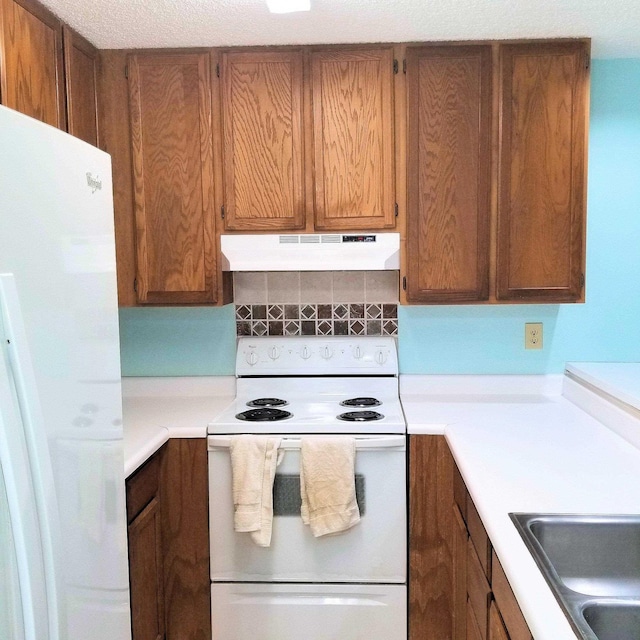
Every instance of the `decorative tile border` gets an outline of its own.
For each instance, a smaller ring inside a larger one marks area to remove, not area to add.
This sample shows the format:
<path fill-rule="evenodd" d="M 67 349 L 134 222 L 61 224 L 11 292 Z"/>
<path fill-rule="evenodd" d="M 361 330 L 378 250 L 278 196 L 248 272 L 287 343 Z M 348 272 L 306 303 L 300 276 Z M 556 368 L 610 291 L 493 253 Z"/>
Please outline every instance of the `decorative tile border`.
<path fill-rule="evenodd" d="M 356 336 L 397 335 L 398 330 L 397 311 L 397 304 L 367 303 L 338 303 L 334 304 L 301 304 L 235 305 L 236 329 L 238 336 L 298 336 L 303 335 L 314 336 L 351 335 Z"/>

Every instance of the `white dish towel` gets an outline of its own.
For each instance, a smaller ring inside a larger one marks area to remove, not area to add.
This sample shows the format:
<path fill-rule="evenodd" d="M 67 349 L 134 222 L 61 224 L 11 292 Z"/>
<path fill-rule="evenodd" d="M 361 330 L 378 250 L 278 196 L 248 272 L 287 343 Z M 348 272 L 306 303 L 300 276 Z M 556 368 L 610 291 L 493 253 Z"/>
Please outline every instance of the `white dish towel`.
<path fill-rule="evenodd" d="M 256 544 L 263 547 L 269 547 L 271 542 L 273 517 L 273 485 L 276 468 L 281 461 L 283 452 L 278 450 L 282 438 L 251 435 L 238 435 L 231 438 L 230 451 L 232 470 L 232 487 L 234 507 L 234 527 L 236 532 L 251 532 L 251 537 Z"/>
<path fill-rule="evenodd" d="M 302 503 L 301 514 L 303 522 L 309 525 L 315 537 L 339 533 L 348 530 L 360 521 L 360 514 L 356 499 L 355 484 L 355 463 L 356 447 L 355 438 L 342 436 L 331 438 L 303 438 L 301 444 L 301 457 L 300 478 Z"/>

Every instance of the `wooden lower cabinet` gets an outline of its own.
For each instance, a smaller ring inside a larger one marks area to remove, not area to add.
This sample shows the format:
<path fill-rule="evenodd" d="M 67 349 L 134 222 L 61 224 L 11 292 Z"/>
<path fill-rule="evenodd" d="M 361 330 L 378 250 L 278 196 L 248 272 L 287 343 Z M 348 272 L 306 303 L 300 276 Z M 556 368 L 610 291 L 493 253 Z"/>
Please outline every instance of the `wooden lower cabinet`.
<path fill-rule="evenodd" d="M 208 492 L 206 439 L 175 439 L 170 441 L 134 474 L 126 482 L 132 624 L 132 640 L 211 640 L 208 521 Z"/>
<path fill-rule="evenodd" d="M 509 636 L 503 622 L 494 600 L 490 605 L 489 618 L 489 640 L 509 640 Z"/>
<path fill-rule="evenodd" d="M 161 496 L 159 485 L 160 464 L 162 451 L 150 460 L 127 481 L 127 507 L 132 627 L 132 640 L 163 640 L 165 636 L 164 591 L 164 577 L 162 543 Z"/>
<path fill-rule="evenodd" d="M 432 435 L 409 436 L 409 640 L 532 640 L 531 634 L 481 520 L 454 461 L 444 436 Z"/>

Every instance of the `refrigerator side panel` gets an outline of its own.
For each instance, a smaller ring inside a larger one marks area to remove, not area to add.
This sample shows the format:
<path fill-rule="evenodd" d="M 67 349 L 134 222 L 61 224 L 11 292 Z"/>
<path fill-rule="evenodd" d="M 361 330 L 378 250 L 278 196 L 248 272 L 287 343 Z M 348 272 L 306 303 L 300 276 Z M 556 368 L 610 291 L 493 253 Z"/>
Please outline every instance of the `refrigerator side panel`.
<path fill-rule="evenodd" d="M 59 514 L 60 544 L 56 552 L 56 565 L 63 578 L 68 640 L 126 638 L 129 633 L 129 606 L 122 434 L 122 416 L 111 171 L 109 156 L 81 141 L 10 110 L 0 107 L 0 195 L 3 214 L 0 218 L 0 273 L 14 274 L 46 436 Z"/>

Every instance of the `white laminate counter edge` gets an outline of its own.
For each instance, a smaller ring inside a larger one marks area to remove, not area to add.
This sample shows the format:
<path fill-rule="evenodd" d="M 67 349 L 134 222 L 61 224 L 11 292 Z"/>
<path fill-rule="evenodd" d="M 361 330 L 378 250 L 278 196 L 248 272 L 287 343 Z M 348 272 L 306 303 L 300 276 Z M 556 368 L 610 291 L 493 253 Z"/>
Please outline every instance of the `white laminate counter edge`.
<path fill-rule="evenodd" d="M 156 428 L 148 431 L 147 437 L 142 438 L 138 438 L 138 442 L 132 443 L 125 447 L 125 455 L 124 468 L 125 478 L 129 477 L 139 468 L 157 451 L 170 439 L 169 430 L 161 427 Z"/>

